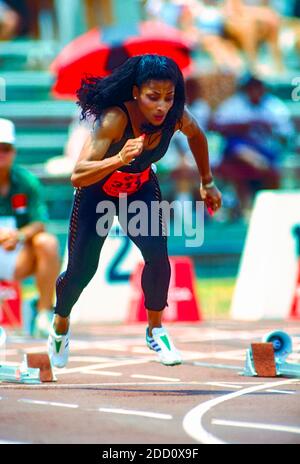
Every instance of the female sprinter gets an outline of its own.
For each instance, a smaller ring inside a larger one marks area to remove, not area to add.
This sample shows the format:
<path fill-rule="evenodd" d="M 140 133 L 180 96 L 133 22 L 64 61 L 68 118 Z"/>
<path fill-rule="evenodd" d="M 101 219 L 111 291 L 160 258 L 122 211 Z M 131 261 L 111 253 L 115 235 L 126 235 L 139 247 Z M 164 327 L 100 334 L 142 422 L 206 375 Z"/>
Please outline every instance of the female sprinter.
<path fill-rule="evenodd" d="M 167 57 L 153 54 L 131 57 L 106 78 L 86 78 L 78 92 L 78 96 L 83 118 L 95 117 L 94 130 L 85 144 L 72 174 L 71 181 L 76 189 L 71 217 L 68 246 L 69 256 L 67 269 L 57 278 L 57 299 L 52 327 L 48 340 L 48 349 L 52 366 L 61 367 L 67 364 L 69 348 L 69 317 L 73 306 L 97 270 L 99 255 L 107 234 L 98 234 L 96 226 L 99 216 L 95 208 L 103 201 L 110 201 L 114 203 L 122 227 L 125 231 L 131 214 L 119 215 L 119 194 L 127 194 L 128 210 L 132 201 L 141 200 L 148 206 L 147 221 L 149 232 L 153 221 L 158 217 L 151 217 L 150 204 L 154 201 L 162 201 L 157 178 L 150 165 L 164 156 L 174 132 L 179 129 L 186 135 L 200 174 L 199 185 L 207 207 L 217 212 L 221 205 L 221 194 L 214 184 L 210 168 L 206 138 L 185 106 L 184 82 L 182 74 L 176 63 Z M 159 233 L 152 235 L 148 233 L 139 235 L 127 233 L 140 250 L 145 262 L 141 282 L 148 318 L 148 326 L 146 332 L 146 345 L 156 352 L 161 363 L 168 365 L 181 364 L 181 357 L 161 322 L 163 310 L 166 308 L 170 275 L 166 236 L 161 217 L 159 221 Z"/>

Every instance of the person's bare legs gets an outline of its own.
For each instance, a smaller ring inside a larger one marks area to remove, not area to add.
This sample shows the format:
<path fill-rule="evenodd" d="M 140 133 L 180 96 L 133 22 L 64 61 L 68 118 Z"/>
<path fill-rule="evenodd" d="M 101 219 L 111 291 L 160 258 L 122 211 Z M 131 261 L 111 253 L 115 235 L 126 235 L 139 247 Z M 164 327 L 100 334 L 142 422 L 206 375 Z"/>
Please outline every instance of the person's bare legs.
<path fill-rule="evenodd" d="M 24 245 L 19 254 L 17 259 L 16 268 L 14 276 L 15 280 L 22 280 L 29 276 L 34 275 L 39 296 L 37 309 L 38 311 L 52 308 L 56 280 L 59 273 L 60 264 L 57 241 L 55 237 L 47 233 L 43 232 L 35 236 L 30 243 Z"/>
<path fill-rule="evenodd" d="M 243 66 L 243 61 L 241 57 L 237 48 L 233 43 L 228 40 L 222 38 L 217 36 L 208 35 L 201 38 L 200 43 L 200 47 L 210 54 L 212 59 L 218 68 L 230 68 L 235 71 L 240 71 Z"/>
<path fill-rule="evenodd" d="M 244 17 L 240 19 L 236 18 L 228 20 L 226 24 L 226 30 L 230 38 L 236 40 L 242 50 L 245 54 L 251 68 L 254 69 L 256 65 L 257 57 L 258 43 L 256 29 L 254 21 L 249 17 L 247 21 Z"/>
<path fill-rule="evenodd" d="M 154 328 L 158 328 L 162 327 L 162 315 L 163 311 L 159 311 L 147 310 L 148 322 L 149 331 L 149 335 L 152 336 L 152 329 Z M 69 322 L 69 317 L 63 317 L 57 314 L 56 313 L 54 320 L 54 329 L 57 334 L 58 335 L 62 335 L 66 334 L 69 328 L 70 320 Z"/>
<path fill-rule="evenodd" d="M 162 326 L 162 317 L 163 311 L 159 311 L 147 310 L 148 322 L 149 331 L 149 335 L 152 336 L 152 329 L 155 328 L 161 328 Z"/>
<path fill-rule="evenodd" d="M 277 13 L 267 6 L 242 5 L 243 14 L 242 19 L 238 20 L 238 16 L 234 21 L 229 21 L 228 26 L 229 33 L 233 35 L 239 42 L 255 71 L 256 61 L 259 45 L 264 42 L 268 44 L 277 70 L 281 70 L 284 68 L 281 49 L 279 43 L 279 36 L 281 24 L 281 18 Z"/>
<path fill-rule="evenodd" d="M 64 335 L 68 332 L 70 323 L 70 318 L 68 317 L 63 317 L 57 314 L 55 314 L 53 325 L 55 332 L 58 335 Z"/>
<path fill-rule="evenodd" d="M 272 57 L 277 70 L 281 72 L 284 68 L 283 58 L 282 53 L 279 42 L 279 36 L 281 24 L 281 20 L 279 16 L 273 11 L 267 8 L 261 7 L 260 12 L 261 17 L 260 21 L 262 21 L 264 25 L 265 29 L 264 36 L 263 38 L 268 45 L 271 51 Z"/>

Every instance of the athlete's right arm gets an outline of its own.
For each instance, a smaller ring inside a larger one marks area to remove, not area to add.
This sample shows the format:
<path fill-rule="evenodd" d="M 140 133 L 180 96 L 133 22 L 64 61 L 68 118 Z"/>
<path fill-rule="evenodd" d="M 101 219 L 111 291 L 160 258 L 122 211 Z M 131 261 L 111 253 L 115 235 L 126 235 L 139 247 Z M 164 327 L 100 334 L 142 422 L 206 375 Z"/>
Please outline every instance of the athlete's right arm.
<path fill-rule="evenodd" d="M 91 185 L 99 181 L 123 165 L 128 163 L 142 152 L 143 144 L 143 138 L 129 139 L 125 144 L 120 152 L 121 156 L 117 155 L 103 159 L 111 144 L 119 140 L 123 134 L 127 124 L 127 117 L 123 111 L 118 108 L 109 108 L 103 115 L 100 124 L 89 137 L 84 145 L 73 171 L 71 178 L 72 184 L 76 187 L 83 187 Z"/>

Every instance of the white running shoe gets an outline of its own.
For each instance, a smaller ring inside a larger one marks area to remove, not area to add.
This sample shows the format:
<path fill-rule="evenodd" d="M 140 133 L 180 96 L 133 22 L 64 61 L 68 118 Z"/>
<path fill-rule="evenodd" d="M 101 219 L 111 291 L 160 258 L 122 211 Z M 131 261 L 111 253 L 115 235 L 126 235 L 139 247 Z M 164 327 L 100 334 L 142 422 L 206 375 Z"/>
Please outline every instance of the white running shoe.
<path fill-rule="evenodd" d="M 61 368 L 65 367 L 68 361 L 69 351 L 69 344 L 70 330 L 68 330 L 67 334 L 63 335 L 58 335 L 55 331 L 52 322 L 49 333 L 48 342 L 48 352 L 50 361 L 52 366 L 56 367 Z"/>
<path fill-rule="evenodd" d="M 162 364 L 169 366 L 177 365 L 182 363 L 182 359 L 180 353 L 175 347 L 172 341 L 165 328 L 161 327 L 162 328 L 154 328 L 152 331 L 152 338 L 149 334 L 149 328 L 146 329 L 146 340 L 147 346 L 158 354 L 159 359 Z"/>

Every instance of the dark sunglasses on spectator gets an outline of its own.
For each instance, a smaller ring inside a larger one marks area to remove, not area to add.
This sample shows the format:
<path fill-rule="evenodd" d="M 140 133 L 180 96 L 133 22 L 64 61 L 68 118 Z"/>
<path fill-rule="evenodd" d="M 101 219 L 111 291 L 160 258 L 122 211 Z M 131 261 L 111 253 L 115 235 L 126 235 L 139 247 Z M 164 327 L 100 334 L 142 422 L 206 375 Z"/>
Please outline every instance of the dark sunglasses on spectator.
<path fill-rule="evenodd" d="M 0 153 L 7 153 L 14 150 L 14 146 L 12 144 L 6 143 L 0 143 Z"/>

